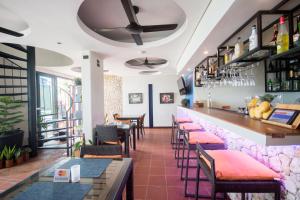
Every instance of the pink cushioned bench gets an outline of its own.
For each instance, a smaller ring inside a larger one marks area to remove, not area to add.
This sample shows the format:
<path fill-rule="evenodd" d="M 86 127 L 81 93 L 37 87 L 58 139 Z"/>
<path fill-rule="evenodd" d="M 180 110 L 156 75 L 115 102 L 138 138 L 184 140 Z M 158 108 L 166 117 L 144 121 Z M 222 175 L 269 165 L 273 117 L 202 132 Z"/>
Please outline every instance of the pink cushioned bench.
<path fill-rule="evenodd" d="M 225 193 L 242 193 L 242 199 L 245 199 L 245 193 L 275 193 L 275 200 L 280 200 L 280 183 L 279 181 L 280 175 L 269 168 L 243 152 L 231 150 L 210 150 L 206 151 L 197 143 L 197 157 L 198 161 L 196 187 L 196 199 L 204 196 L 200 196 L 198 191 L 200 179 L 200 167 L 207 177 L 212 186 L 211 199 L 216 199 L 216 194 L 219 193 L 227 194 Z"/>

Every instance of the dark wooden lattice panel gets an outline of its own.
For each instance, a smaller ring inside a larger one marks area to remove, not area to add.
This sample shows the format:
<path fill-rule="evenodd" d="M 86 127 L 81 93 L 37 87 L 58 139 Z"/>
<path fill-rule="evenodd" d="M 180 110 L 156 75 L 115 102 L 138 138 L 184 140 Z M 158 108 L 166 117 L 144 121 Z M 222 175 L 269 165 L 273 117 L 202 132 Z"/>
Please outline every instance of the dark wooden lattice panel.
<path fill-rule="evenodd" d="M 19 45 L 4 44 L 0 44 L 0 96 L 10 96 L 16 100 L 20 100 L 24 102 L 28 102 L 28 95 L 27 74 L 27 59 L 26 61 L 27 54 L 26 49 Z"/>

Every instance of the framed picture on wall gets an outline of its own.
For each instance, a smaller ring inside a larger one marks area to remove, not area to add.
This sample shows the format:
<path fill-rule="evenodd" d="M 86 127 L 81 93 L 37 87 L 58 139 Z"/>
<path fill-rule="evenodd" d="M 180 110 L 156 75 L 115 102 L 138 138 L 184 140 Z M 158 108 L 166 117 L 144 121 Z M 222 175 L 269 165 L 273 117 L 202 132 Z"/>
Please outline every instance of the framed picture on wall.
<path fill-rule="evenodd" d="M 143 102 L 143 94 L 141 93 L 129 93 L 129 104 L 142 104 Z"/>
<path fill-rule="evenodd" d="M 173 104 L 174 102 L 174 93 L 160 93 L 160 104 Z"/>

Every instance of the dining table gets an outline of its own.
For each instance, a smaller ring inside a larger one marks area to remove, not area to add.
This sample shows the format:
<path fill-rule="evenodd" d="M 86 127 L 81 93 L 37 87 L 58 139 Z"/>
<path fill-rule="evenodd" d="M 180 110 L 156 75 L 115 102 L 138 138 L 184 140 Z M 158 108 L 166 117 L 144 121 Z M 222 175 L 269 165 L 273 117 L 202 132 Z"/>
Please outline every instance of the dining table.
<path fill-rule="evenodd" d="M 140 120 L 141 116 L 139 115 L 122 115 L 120 116 L 119 116 L 115 119 L 120 120 L 129 120 L 134 123 L 135 122 L 136 122 L 137 130 L 137 139 L 139 139 L 140 131 L 140 122 L 141 124 Z"/>
<path fill-rule="evenodd" d="M 133 175 L 133 162 L 131 158 L 124 158 L 120 159 L 113 159 L 102 172 L 99 176 L 93 177 L 81 177 L 79 184 L 84 185 L 88 185 L 90 188 L 83 196 L 82 200 L 90 200 L 94 199 L 101 200 L 118 200 L 122 199 L 133 200 L 134 198 Z M 0 193 L 0 200 L 13 200 L 17 197 L 18 199 L 22 199 L 26 198 L 26 193 L 30 188 L 36 184 L 42 184 L 48 186 L 49 188 L 41 188 L 41 190 L 44 190 L 44 193 L 49 195 L 49 191 L 51 186 L 57 184 L 56 186 L 73 186 L 71 185 L 75 183 L 53 183 L 53 177 L 49 176 L 49 172 L 59 168 L 69 161 L 75 158 L 65 157 L 60 159 L 54 164 L 34 173 L 30 176 L 26 178 L 21 182 L 13 186 L 8 190 L 4 192 Z M 62 195 L 66 196 L 60 199 L 69 199 L 66 197 L 69 197 L 73 191 L 69 190 L 64 190 L 66 191 Z M 56 192 L 55 189 L 60 190 L 56 187 L 50 194 L 54 197 Z M 52 196 L 47 196 L 47 199 L 54 199 L 50 197 Z M 126 191 L 126 195 L 124 196 L 124 191 Z"/>

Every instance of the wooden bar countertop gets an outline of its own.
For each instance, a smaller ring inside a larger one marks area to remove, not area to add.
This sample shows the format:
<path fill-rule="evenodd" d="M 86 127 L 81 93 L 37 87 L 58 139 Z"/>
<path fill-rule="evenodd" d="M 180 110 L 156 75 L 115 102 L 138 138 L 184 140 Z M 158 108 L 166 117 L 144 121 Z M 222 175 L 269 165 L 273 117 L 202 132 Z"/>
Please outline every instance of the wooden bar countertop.
<path fill-rule="evenodd" d="M 209 108 L 203 107 L 205 108 L 196 108 L 188 109 L 190 108 L 185 108 L 187 111 L 190 110 L 197 114 L 201 117 L 216 124 L 217 125 L 243 136 L 247 137 L 265 145 L 289 145 L 300 144 L 300 129 L 290 129 L 269 124 L 264 123 L 259 120 L 252 119 L 248 116 L 233 111 L 229 111 L 216 108 Z"/>

